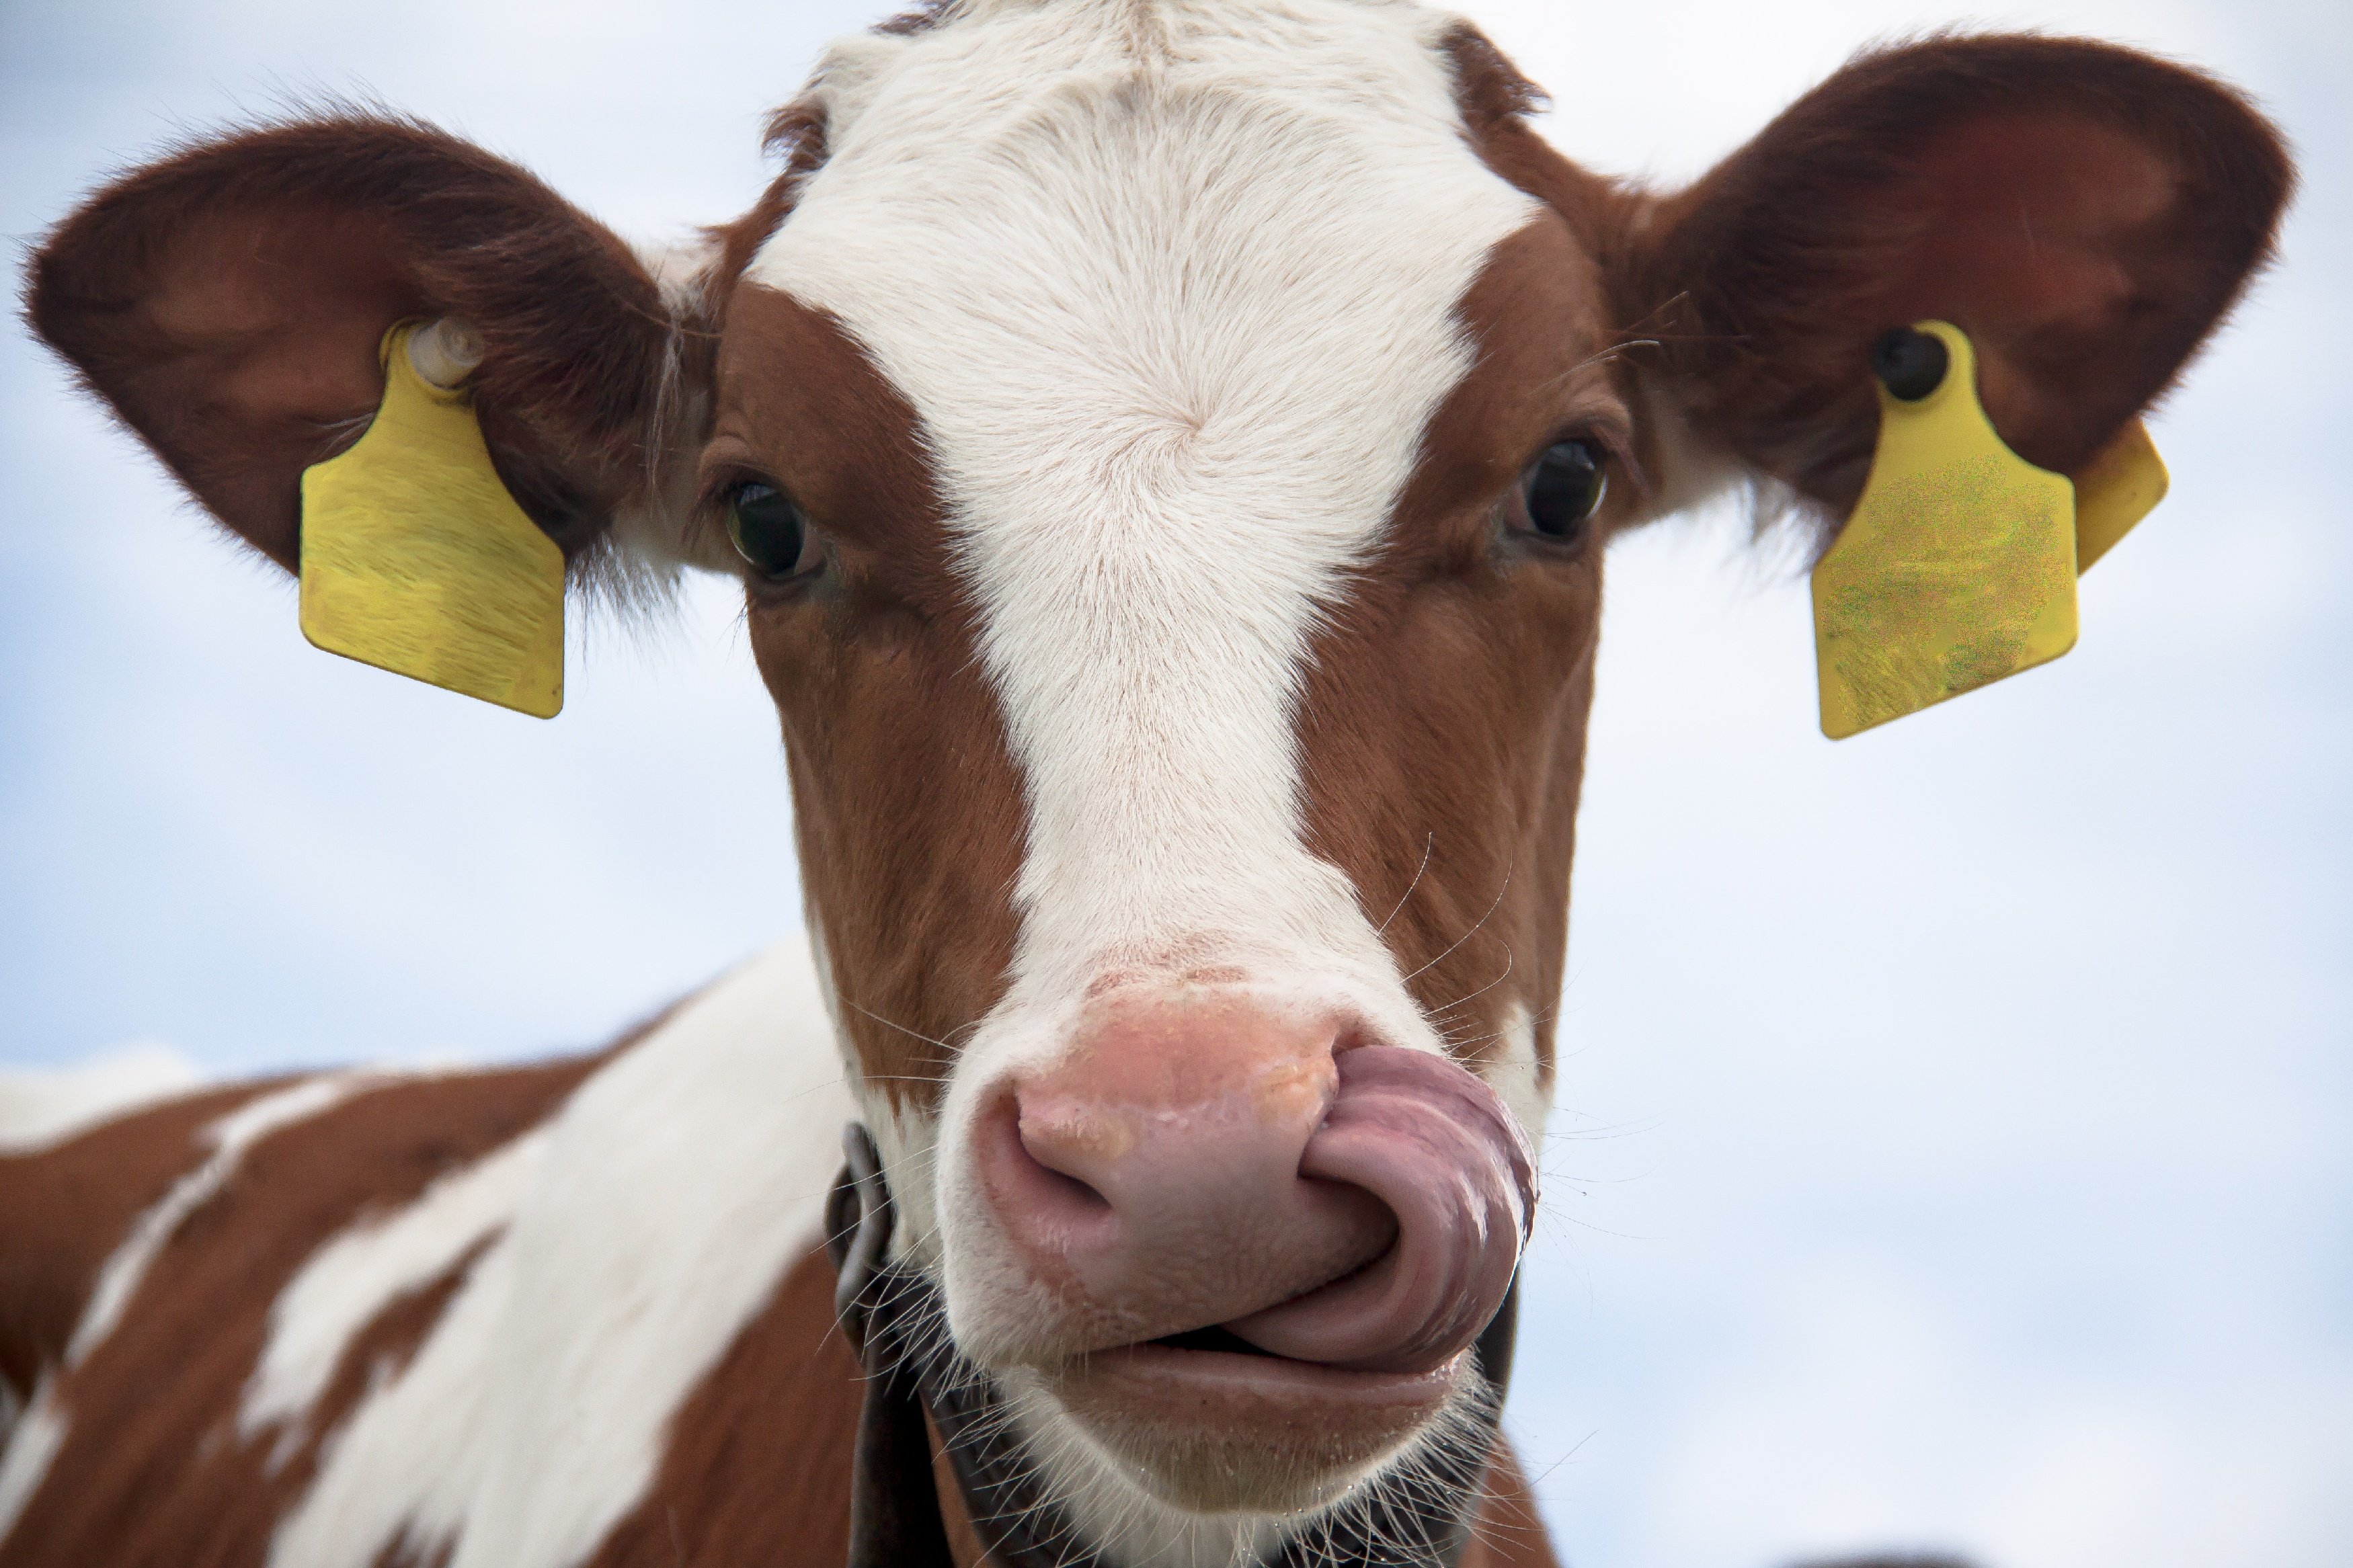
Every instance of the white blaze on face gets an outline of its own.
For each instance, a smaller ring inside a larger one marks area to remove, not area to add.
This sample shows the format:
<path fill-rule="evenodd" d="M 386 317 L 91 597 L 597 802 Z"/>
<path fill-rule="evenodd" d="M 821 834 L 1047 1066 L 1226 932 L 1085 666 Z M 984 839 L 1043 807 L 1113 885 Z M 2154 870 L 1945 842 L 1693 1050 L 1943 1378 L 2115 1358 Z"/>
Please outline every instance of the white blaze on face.
<path fill-rule="evenodd" d="M 977 5 L 932 32 L 840 45 L 819 75 L 829 157 L 747 276 L 835 314 L 919 413 L 980 618 L 980 651 L 1027 786 L 1028 839 L 1016 900 L 1021 925 L 1009 994 L 968 1044 L 955 1082 L 1057 1047 L 1090 979 L 1193 944 L 1263 979 L 1351 1004 L 1396 1043 L 1436 1047 L 1345 876 L 1305 847 L 1294 715 L 1318 619 L 1345 600 L 1346 571 L 1371 552 L 1416 459 L 1424 424 L 1474 358 L 1452 311 L 1495 243 L 1530 219 L 1534 204 L 1489 172 L 1464 139 L 1440 40 L 1450 19 L 1415 7 L 1303 0 L 1259 7 L 1069 0 L 1051 5 Z"/>
<path fill-rule="evenodd" d="M 1029 791 L 1017 994 L 1033 1001 L 1082 986 L 1103 960 L 1208 933 L 1280 954 L 1366 958 L 1371 934 L 1344 879 L 1303 847 L 1293 710 L 1317 615 L 1345 595 L 1344 571 L 1374 545 L 1416 457 L 1422 426 L 1472 358 L 1451 311 L 1495 243 L 1529 218 L 1533 204 L 1489 173 L 1464 141 L 1438 38 L 1445 19 L 1414 8 L 1309 0 L 1235 16 L 1230 7 L 1074 1 L 983 7 L 930 34 L 846 45 L 825 71 L 830 156 L 750 276 L 836 314 L 920 413 L 983 619 L 982 649 Z"/>

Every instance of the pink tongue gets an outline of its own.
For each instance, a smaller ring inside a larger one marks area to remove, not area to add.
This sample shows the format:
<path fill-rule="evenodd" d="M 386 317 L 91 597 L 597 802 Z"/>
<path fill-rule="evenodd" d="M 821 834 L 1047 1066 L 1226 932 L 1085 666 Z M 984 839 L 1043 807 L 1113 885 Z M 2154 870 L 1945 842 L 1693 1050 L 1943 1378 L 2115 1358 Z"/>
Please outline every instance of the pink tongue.
<path fill-rule="evenodd" d="M 1367 1045 L 1337 1055 L 1338 1089 L 1332 1109 L 1308 1143 L 1299 1169 L 1303 1176 L 1365 1188 L 1387 1205 L 1398 1218 L 1398 1240 L 1384 1256 L 1345 1279 L 1224 1325 L 1238 1337 L 1272 1354 L 1361 1370 L 1419 1373 L 1438 1368 L 1473 1342 L 1502 1304 L 1534 1217 L 1537 1182 L 1532 1152 L 1521 1126 L 1491 1089 L 1470 1071 L 1436 1054 Z"/>

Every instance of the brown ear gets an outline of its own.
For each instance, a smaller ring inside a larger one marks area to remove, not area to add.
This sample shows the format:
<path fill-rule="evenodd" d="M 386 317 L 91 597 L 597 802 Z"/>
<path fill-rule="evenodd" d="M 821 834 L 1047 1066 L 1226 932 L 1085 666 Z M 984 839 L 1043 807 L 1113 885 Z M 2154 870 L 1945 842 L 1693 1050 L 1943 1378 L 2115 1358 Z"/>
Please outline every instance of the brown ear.
<path fill-rule="evenodd" d="M 1658 338 L 1672 388 L 1695 432 L 1841 516 L 1860 494 L 1874 443 L 1878 412 L 1866 353 L 1883 331 L 1930 317 L 1956 322 L 1977 344 L 1983 405 L 2007 442 L 2031 463 L 2075 476 L 2168 385 L 2267 258 L 2294 174 L 2277 132 L 2233 89 L 2181 67 L 2099 43 L 2027 37 L 1942 37 L 1862 57 L 1807 95 L 1696 184 L 1653 207 L 1620 274 L 1630 338 Z"/>
<path fill-rule="evenodd" d="M 470 144 L 408 120 L 358 115 L 301 121 L 208 142 L 119 179 L 58 226 L 31 259 L 26 315 L 219 520 L 290 570 L 297 563 L 301 470 L 348 446 L 364 428 L 383 395 L 378 344 L 402 318 L 457 316 L 480 332 L 487 354 L 470 384 L 496 463 L 521 503 L 571 556 L 586 547 L 645 485 L 673 334 L 657 284 L 625 244 L 523 171 Z"/>

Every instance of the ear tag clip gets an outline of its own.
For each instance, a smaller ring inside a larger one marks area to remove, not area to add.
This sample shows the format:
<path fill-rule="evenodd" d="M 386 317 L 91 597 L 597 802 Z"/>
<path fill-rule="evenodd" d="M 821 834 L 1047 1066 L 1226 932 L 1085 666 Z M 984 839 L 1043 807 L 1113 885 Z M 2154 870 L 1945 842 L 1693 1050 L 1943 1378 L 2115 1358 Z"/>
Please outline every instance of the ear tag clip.
<path fill-rule="evenodd" d="M 2078 485 L 2018 458 L 1995 431 L 1978 401 L 1973 348 L 1967 335 L 1949 322 L 1928 321 L 1887 334 L 1873 351 L 1883 416 L 1873 467 L 1846 528 L 1812 573 L 1821 725 L 1826 736 L 1840 740 L 2057 658 L 2078 637 L 2075 578 L 2163 497 L 2166 474 L 2140 425 L 2131 425 Z"/>
<path fill-rule="evenodd" d="M 300 558 L 301 626 L 306 638 L 322 649 L 522 712 L 552 719 L 563 706 L 564 558 L 561 550 L 516 504 L 493 467 L 470 401 L 458 387 L 481 357 L 470 333 L 458 321 L 396 325 L 383 342 L 385 393 L 372 426 L 352 448 L 302 472 Z"/>

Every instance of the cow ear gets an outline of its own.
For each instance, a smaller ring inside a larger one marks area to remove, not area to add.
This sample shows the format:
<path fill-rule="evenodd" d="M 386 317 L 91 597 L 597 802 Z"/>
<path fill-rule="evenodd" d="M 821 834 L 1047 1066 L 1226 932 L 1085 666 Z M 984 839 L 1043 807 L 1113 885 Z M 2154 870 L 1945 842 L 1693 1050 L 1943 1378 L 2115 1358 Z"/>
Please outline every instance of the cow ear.
<path fill-rule="evenodd" d="M 1666 392 L 1700 440 L 1785 483 L 1822 514 L 1843 518 L 1863 487 L 1880 420 L 1869 349 L 1886 331 L 1930 319 L 1957 323 L 1975 344 L 1981 402 L 2010 448 L 2038 467 L 2076 478 L 2164 391 L 2266 258 L 2294 175 L 2277 132 L 2235 91 L 2205 76 L 2140 54 L 2087 41 L 1999 36 L 1940 38 L 1864 56 L 1814 89 L 1695 184 L 1641 213 L 1620 260 L 1620 309 L 1632 338 L 1655 340 Z"/>
<path fill-rule="evenodd" d="M 680 289 L 666 289 L 630 247 L 519 167 L 419 123 L 387 117 L 340 116 L 280 124 L 200 144 L 119 179 L 60 224 L 32 258 L 26 301 L 29 321 L 227 528 L 290 571 L 297 565 L 302 471 L 350 446 L 366 429 L 385 392 L 381 352 L 388 329 L 405 319 L 453 318 L 476 332 L 483 356 L 467 385 L 499 476 L 529 517 L 575 561 L 652 494 L 681 407 Z"/>

